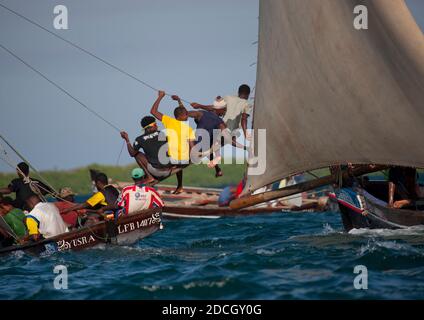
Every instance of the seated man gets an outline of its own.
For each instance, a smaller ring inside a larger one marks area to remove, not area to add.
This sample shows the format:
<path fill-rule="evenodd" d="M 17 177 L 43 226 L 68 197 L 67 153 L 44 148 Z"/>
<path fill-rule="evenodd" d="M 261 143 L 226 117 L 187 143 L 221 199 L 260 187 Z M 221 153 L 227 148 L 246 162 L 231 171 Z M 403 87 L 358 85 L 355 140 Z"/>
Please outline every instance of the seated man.
<path fill-rule="evenodd" d="M 29 240 L 36 241 L 56 236 L 69 231 L 59 212 L 59 211 L 53 203 L 43 203 L 37 195 L 33 195 L 26 200 L 26 204 L 31 210 L 26 216 L 26 220 L 25 220 L 28 231 L 28 236 L 24 237 L 23 241 Z"/>
<path fill-rule="evenodd" d="M 76 211 L 84 209 L 88 209 L 97 210 L 105 206 L 111 205 L 115 203 L 119 195 L 119 191 L 114 187 L 108 183 L 108 177 L 103 173 L 98 173 L 95 178 L 95 183 L 96 187 L 99 191 L 89 198 L 85 203 L 77 204 L 61 211 L 61 215 L 72 211 Z"/>
<path fill-rule="evenodd" d="M 163 208 L 164 203 L 155 189 L 145 185 L 147 178 L 143 169 L 139 168 L 132 169 L 131 175 L 135 185 L 124 187 L 116 203 L 112 205 L 109 205 L 100 209 L 100 213 L 110 210 L 114 211 L 122 209 L 119 214 L 129 215 L 148 209 L 157 208 L 155 207 Z"/>
<path fill-rule="evenodd" d="M 29 177 L 29 166 L 24 162 L 22 162 L 17 165 L 16 170 L 18 178 L 12 180 L 6 188 L 0 188 L 0 194 L 6 194 L 15 193 L 16 197 L 13 203 L 14 207 L 22 209 L 29 209 L 25 207 L 25 201 L 29 196 L 34 195 L 36 191 L 42 195 L 53 192 L 50 188 L 40 181 Z"/>
<path fill-rule="evenodd" d="M 407 167 L 394 166 L 389 169 L 389 207 L 399 208 L 414 207 L 415 202 L 418 198 L 419 191 L 418 193 L 417 173 L 416 169 Z"/>
<path fill-rule="evenodd" d="M 15 242 L 16 238 L 23 238 L 26 234 L 26 227 L 24 221 L 26 217 L 22 210 L 18 208 L 14 208 L 10 201 L 4 199 L 0 199 L 0 215 L 12 232 L 12 235 L 6 230 L 2 232 L 4 239 L 2 242 L 4 246 L 11 245 Z M 1 224 L 0 227 L 1 230 Z"/>
<path fill-rule="evenodd" d="M 194 145 L 195 139 L 194 131 L 192 129 L 186 122 L 188 119 L 188 112 L 182 104 L 173 110 L 175 118 L 170 117 L 159 112 L 158 109 L 161 101 L 165 95 L 165 91 L 159 91 L 157 100 L 156 100 L 151 109 L 151 113 L 154 117 L 162 122 L 166 130 L 166 134 L 168 142 L 168 153 L 171 164 L 176 165 L 181 168 L 186 167 L 190 162 L 190 151 Z M 183 187 L 182 182 L 183 174 L 181 170 L 176 173 L 177 177 L 177 187 L 174 193 L 178 194 L 183 192 Z"/>
<path fill-rule="evenodd" d="M 162 157 L 166 157 L 167 145 L 166 137 L 158 129 L 155 118 L 151 116 L 146 116 L 141 121 L 141 125 L 144 130 L 144 134 L 136 138 L 133 145 L 131 145 L 127 132 L 121 132 L 121 136 L 126 142 L 129 155 L 135 158 L 138 164 L 146 173 L 146 183 L 152 182 L 156 179 L 162 179 L 171 175 L 173 167 L 171 164 L 164 163 L 161 160 Z M 143 149 L 144 153 L 140 152 L 140 149 Z"/>
<path fill-rule="evenodd" d="M 59 190 L 59 200 L 53 204 L 60 210 L 58 211 L 63 211 L 72 207 L 75 206 L 75 197 L 74 199 L 75 194 L 71 188 L 66 187 Z M 68 227 L 74 228 L 78 226 L 78 216 L 85 214 L 85 209 L 78 211 L 74 210 L 66 213 L 61 214 L 62 218 Z"/>

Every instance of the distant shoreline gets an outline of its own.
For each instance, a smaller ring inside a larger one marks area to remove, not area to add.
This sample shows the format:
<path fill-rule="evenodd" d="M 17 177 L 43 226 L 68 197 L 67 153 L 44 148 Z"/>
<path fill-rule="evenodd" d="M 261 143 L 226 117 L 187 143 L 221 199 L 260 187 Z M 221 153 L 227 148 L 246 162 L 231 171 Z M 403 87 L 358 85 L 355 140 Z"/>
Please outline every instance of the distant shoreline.
<path fill-rule="evenodd" d="M 83 167 L 69 170 L 50 170 L 41 172 L 42 176 L 57 189 L 64 187 L 71 187 L 77 194 L 87 194 L 91 192 L 91 185 L 89 169 L 95 169 L 104 172 L 114 181 L 131 181 L 130 171 L 137 166 L 136 164 L 124 166 L 116 166 L 94 164 Z M 215 170 L 209 168 L 205 165 L 200 165 L 192 165 L 184 170 L 184 185 L 196 187 L 222 187 L 231 184 L 236 184 L 242 179 L 245 169 L 245 165 L 229 164 L 225 164 L 221 165 L 225 176 L 219 178 L 215 178 Z M 16 174 L 7 172 L 9 173 L 0 173 L 0 187 L 4 187 L 8 185 L 12 179 L 16 178 Z M 164 184 L 175 185 L 176 181 L 175 175 L 161 182 Z M 30 177 L 37 178 L 37 174 L 32 174 Z"/>

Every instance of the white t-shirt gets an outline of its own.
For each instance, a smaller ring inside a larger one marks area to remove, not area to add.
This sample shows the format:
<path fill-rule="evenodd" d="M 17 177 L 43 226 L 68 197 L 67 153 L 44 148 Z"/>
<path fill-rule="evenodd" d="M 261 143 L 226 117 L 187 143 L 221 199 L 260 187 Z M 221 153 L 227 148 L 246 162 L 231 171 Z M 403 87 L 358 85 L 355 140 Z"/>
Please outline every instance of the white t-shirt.
<path fill-rule="evenodd" d="M 247 100 L 240 98 L 236 96 L 226 96 L 222 99 L 224 99 L 226 103 L 226 113 L 223 119 L 227 127 L 231 131 L 241 128 L 241 118 L 243 113 L 250 114 L 252 107 Z"/>
<path fill-rule="evenodd" d="M 133 185 L 124 188 L 121 193 L 118 199 L 118 206 L 119 206 L 125 209 L 125 214 L 133 214 L 143 210 L 150 209 L 156 207 L 163 207 L 164 204 L 156 190 L 147 186 L 143 186 Z"/>
<path fill-rule="evenodd" d="M 45 238 L 49 238 L 69 231 L 59 212 L 58 208 L 52 203 L 47 203 L 39 202 L 27 215 L 27 217 L 31 217 L 35 219 L 38 223 L 38 229 L 40 234 Z"/>

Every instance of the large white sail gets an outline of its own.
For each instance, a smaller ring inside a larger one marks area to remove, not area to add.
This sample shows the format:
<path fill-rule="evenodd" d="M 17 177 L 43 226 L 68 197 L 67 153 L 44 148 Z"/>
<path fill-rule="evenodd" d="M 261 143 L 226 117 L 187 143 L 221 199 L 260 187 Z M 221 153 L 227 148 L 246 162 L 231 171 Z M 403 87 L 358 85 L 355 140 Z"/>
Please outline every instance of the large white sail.
<path fill-rule="evenodd" d="M 253 190 L 298 172 L 343 163 L 372 163 L 424 167 L 424 40 L 423 35 L 403 0 L 375 0 L 365 1 L 343 0 L 261 0 L 260 8 L 259 53 L 254 118 L 254 129 L 267 129 L 267 151 L 258 155 L 261 161 L 266 163 L 265 174 L 253 175 L 253 170 L 248 170 L 248 189 Z M 357 30 L 354 26 L 354 7 L 364 5 L 368 11 L 368 29 Z"/>

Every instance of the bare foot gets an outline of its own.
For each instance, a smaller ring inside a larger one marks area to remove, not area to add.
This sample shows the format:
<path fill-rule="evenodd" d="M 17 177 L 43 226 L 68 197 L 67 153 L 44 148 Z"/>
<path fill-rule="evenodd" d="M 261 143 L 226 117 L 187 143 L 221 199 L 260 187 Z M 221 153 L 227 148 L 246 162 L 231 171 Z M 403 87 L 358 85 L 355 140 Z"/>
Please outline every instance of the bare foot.
<path fill-rule="evenodd" d="M 182 187 L 180 187 L 176 189 L 172 194 L 176 194 L 174 195 L 180 194 L 184 191 Z"/>

